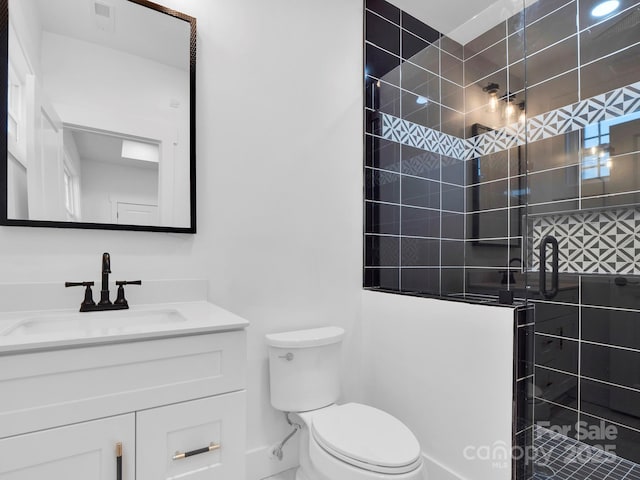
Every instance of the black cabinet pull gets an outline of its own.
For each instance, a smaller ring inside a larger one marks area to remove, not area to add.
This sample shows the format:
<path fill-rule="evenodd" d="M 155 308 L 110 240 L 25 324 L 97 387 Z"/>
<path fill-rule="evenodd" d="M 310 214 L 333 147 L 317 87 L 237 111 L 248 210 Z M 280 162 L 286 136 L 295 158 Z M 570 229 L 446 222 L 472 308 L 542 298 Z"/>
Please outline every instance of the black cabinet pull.
<path fill-rule="evenodd" d="M 221 448 L 221 445 L 211 442 L 209 446 L 185 452 L 176 452 L 172 458 L 172 460 L 179 460 L 188 457 L 216 450 Z"/>
<path fill-rule="evenodd" d="M 116 480 L 122 480 L 122 444 L 123 443 L 120 442 L 116 443 Z"/>
<path fill-rule="evenodd" d="M 539 284 L 540 292 L 545 299 L 552 299 L 558 294 L 559 288 L 559 245 L 557 239 L 549 234 L 542 240 L 539 248 L 540 268 Z M 548 243 L 552 245 L 552 268 L 551 289 L 547 291 L 546 282 L 547 273 L 546 269 L 547 247 Z"/>

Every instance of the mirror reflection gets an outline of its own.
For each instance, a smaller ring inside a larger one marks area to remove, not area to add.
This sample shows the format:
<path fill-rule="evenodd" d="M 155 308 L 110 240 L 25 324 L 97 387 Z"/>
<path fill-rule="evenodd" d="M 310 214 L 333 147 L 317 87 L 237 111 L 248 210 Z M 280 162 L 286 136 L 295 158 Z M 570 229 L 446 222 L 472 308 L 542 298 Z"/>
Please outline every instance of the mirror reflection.
<path fill-rule="evenodd" d="M 195 20 L 149 3 L 126 0 L 9 0 L 9 44 L 7 114 L 7 220 L 16 220 L 134 226 L 193 229 L 192 206 L 194 193 L 191 187 L 193 163 L 191 93 L 192 76 L 191 39 L 195 32 Z"/>

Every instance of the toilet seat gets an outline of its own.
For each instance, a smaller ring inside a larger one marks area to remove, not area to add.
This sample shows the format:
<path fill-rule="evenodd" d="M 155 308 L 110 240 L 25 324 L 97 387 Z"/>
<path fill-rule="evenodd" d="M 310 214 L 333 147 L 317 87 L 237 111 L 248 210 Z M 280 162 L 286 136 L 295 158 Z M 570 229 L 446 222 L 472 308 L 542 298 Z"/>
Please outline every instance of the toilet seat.
<path fill-rule="evenodd" d="M 421 452 L 419 443 L 411 431 L 399 420 L 387 413 L 370 406 L 354 403 L 349 403 L 319 410 L 314 413 L 310 423 L 312 436 L 321 448 L 331 455 L 352 466 L 373 472 L 385 474 L 400 474 L 412 472 L 422 465 Z"/>

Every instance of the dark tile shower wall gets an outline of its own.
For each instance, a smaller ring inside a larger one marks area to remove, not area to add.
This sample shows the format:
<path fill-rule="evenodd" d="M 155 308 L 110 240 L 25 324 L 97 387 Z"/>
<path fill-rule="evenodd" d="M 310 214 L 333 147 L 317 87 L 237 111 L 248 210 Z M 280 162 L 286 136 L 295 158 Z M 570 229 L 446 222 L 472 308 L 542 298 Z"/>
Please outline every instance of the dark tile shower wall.
<path fill-rule="evenodd" d="M 640 463 L 640 351 L 640 314 L 638 277 L 620 275 L 594 276 L 564 276 L 560 295 L 552 300 L 536 300 L 535 351 L 535 423 L 546 422 L 547 425 L 566 426 L 574 433 L 576 422 L 584 428 L 614 428 L 614 438 L 581 438 L 585 442 L 600 445 L 611 445 L 619 456 Z"/>
<path fill-rule="evenodd" d="M 364 286 L 436 294 L 459 293 L 463 291 L 465 173 L 463 160 L 425 149 L 388 141 L 381 137 L 381 112 L 440 133 L 462 137 L 464 125 L 464 99 L 462 46 L 392 5 L 380 0 L 367 0 L 365 12 L 365 152 L 365 213 L 366 221 Z"/>
<path fill-rule="evenodd" d="M 524 277 L 515 274 L 521 271 L 521 249 L 523 241 L 523 226 L 522 219 L 525 213 L 526 151 L 524 145 L 517 145 L 482 155 L 473 156 L 467 160 L 466 205 L 465 293 L 489 295 L 496 295 L 499 290 L 516 290 L 524 286 Z M 517 121 L 520 115 L 519 104 L 525 104 L 524 88 L 523 47 L 524 37 L 521 31 L 509 27 L 510 22 L 502 22 L 464 45 L 464 79 L 466 106 L 465 113 L 465 138 L 471 138 L 497 130 Z M 495 91 L 497 107 L 491 108 L 489 90 L 491 85 Z M 506 106 L 510 102 L 513 107 L 511 114 L 506 115 Z"/>

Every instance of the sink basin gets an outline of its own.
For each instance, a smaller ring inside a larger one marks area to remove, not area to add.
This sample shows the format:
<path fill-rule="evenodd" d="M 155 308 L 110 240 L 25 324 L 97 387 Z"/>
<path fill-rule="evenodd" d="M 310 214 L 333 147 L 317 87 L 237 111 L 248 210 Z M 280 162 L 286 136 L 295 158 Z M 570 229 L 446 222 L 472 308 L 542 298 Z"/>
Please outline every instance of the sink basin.
<path fill-rule="evenodd" d="M 243 329 L 248 325 L 247 321 L 229 312 L 206 301 L 191 301 L 156 304 L 134 305 L 129 309 L 79 313 L 77 310 L 51 310 L 20 312 L 0 312 L 0 360 L 6 355 L 70 348 L 85 348 L 102 345 L 164 339 Z"/>
<path fill-rule="evenodd" d="M 186 320 L 178 311 L 170 309 L 130 312 L 132 311 L 77 313 L 62 315 L 47 315 L 24 318 L 0 332 L 0 337 L 24 337 L 42 335 L 69 338 L 82 338 L 135 333 L 152 329 L 160 329 L 171 328 Z"/>

